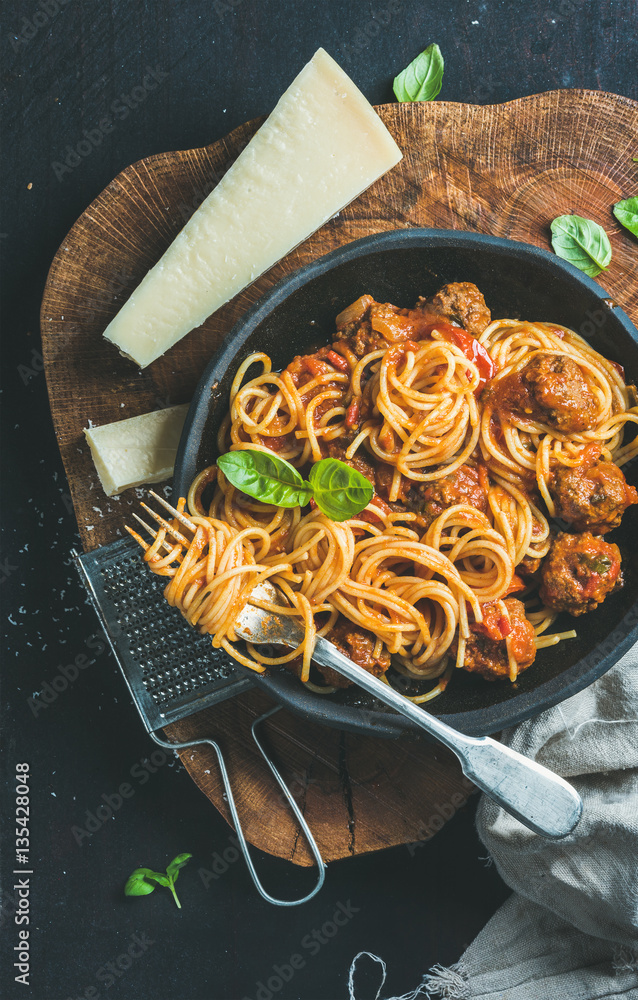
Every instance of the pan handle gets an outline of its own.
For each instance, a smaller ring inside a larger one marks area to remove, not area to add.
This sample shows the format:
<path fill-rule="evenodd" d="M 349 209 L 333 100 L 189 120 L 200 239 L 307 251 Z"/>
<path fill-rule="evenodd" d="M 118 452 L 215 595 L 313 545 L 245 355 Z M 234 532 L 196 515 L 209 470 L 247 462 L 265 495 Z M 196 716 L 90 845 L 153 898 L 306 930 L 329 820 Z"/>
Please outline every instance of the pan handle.
<path fill-rule="evenodd" d="M 206 738 L 184 742 L 171 742 L 162 739 L 153 732 L 148 732 L 152 739 L 161 746 L 170 749 L 184 749 L 194 746 L 207 744 L 213 748 L 217 757 L 221 776 L 239 844 L 251 877 L 258 892 L 266 901 L 276 906 L 287 907 L 297 906 L 309 901 L 318 893 L 324 884 L 326 868 L 316 842 L 308 824 L 278 770 L 259 740 L 256 730 L 258 725 L 280 710 L 281 706 L 276 706 L 254 720 L 251 727 L 252 736 L 263 758 L 281 789 L 295 817 L 299 823 L 318 866 L 318 876 L 316 884 L 312 890 L 302 898 L 293 900 L 281 900 L 269 894 L 261 883 L 252 860 L 236 806 L 227 769 L 221 749 L 214 740 Z"/>

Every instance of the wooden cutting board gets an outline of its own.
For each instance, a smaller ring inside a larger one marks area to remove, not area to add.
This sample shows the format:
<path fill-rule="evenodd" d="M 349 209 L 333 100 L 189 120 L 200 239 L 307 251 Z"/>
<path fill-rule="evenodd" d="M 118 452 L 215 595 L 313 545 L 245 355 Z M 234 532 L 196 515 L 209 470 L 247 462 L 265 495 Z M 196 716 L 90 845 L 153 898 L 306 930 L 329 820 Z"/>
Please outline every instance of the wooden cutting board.
<path fill-rule="evenodd" d="M 41 320 L 44 361 L 53 419 L 84 547 L 87 551 L 118 538 L 140 499 L 132 489 L 115 501 L 102 493 L 82 432 L 89 422 L 100 424 L 190 400 L 205 365 L 245 309 L 289 272 L 354 239 L 395 228 L 428 227 L 471 230 L 532 243 L 550 250 L 549 224 L 556 215 L 574 212 L 600 222 L 610 235 L 613 251 L 611 267 L 598 280 L 638 323 L 638 241 L 617 223 L 611 212 L 613 204 L 638 192 L 638 103 L 618 95 L 564 89 L 489 107 L 440 102 L 379 106 L 378 112 L 404 153 L 402 162 L 341 213 L 156 362 L 141 372 L 101 337 L 106 325 L 259 127 L 260 121 L 249 122 L 207 148 L 152 156 L 125 169 L 89 207 L 66 237 L 51 266 L 42 305 Z M 349 735 L 302 723 L 283 711 L 267 723 L 268 743 L 318 839 L 326 861 L 402 843 L 423 842 L 444 824 L 471 791 L 451 755 L 437 746 L 405 738 L 392 742 Z M 170 737 L 182 740 L 213 734 L 226 750 L 248 839 L 260 848 L 300 864 L 310 864 L 309 855 L 250 738 L 250 721 L 269 704 L 260 694 L 251 693 L 166 728 Z M 182 760 L 198 785 L 227 817 L 213 757 L 200 748 L 182 752 Z"/>

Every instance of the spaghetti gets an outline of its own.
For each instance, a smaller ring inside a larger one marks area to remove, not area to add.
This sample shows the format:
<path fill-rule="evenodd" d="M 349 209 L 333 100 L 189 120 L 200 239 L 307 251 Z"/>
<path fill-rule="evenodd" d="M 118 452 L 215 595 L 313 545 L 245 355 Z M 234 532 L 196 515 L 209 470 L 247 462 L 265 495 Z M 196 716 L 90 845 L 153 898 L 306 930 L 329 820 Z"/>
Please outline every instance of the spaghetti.
<path fill-rule="evenodd" d="M 559 472 L 611 483 L 611 465 L 622 495 L 608 518 L 610 528 L 638 497 L 618 469 L 638 453 L 638 437 L 626 441 L 628 425 L 638 423 L 638 408 L 618 366 L 599 355 L 576 333 L 560 325 L 491 319 L 478 288 L 465 283 L 448 286 L 408 311 L 363 297 L 337 317 L 338 335 L 332 346 L 293 360 L 282 372 L 273 372 L 269 356 L 259 352 L 243 360 L 231 387 L 230 410 L 219 431 L 218 451 L 253 449 L 273 452 L 302 471 L 329 455 L 355 467 L 373 482 L 376 494 L 363 512 L 343 522 L 332 521 L 317 509 L 278 508 L 242 494 L 213 466 L 202 471 L 177 509 L 187 510 L 195 532 L 178 526 L 181 538 L 161 531 L 144 556 L 151 569 L 170 578 L 164 594 L 188 620 L 239 661 L 262 673 L 271 664 L 296 663 L 300 678 L 315 690 L 332 692 L 341 680 L 326 670 L 327 687 L 311 680 L 312 649 L 317 635 L 327 636 L 365 668 L 383 676 L 392 660 L 397 673 L 435 686 L 413 698 L 423 702 L 443 692 L 455 664 L 488 677 L 516 677 L 533 661 L 536 650 L 576 634 L 572 630 L 546 635 L 559 609 L 578 614 L 601 601 L 621 580 L 618 548 L 582 529 L 570 551 L 578 563 L 570 578 L 584 605 L 559 606 L 556 575 L 573 571 L 550 522 L 565 512 Z M 298 618 L 305 634 L 298 648 L 272 657 L 249 643 L 245 654 L 236 647 L 235 622 L 255 587 L 267 578 L 279 587 L 283 604 L 259 606 Z M 554 576 L 542 576 L 551 549 Z M 610 502 L 604 489 L 602 507 L 604 517 Z M 258 364 L 262 372 L 245 381 Z"/>

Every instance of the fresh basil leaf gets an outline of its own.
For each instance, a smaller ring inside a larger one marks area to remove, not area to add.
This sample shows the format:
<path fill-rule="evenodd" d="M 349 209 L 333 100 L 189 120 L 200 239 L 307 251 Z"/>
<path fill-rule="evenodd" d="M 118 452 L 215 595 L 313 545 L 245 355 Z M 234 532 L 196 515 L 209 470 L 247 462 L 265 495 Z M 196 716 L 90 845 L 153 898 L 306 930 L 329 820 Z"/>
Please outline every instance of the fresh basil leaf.
<path fill-rule="evenodd" d="M 127 896 L 137 896 L 149 894 L 153 892 L 157 884 L 168 888 L 172 895 L 178 908 L 182 908 L 174 888 L 174 883 L 178 876 L 180 870 L 192 856 L 189 852 L 176 856 L 167 868 L 166 874 L 155 872 L 147 868 L 139 868 L 134 871 L 126 882 L 124 891 Z"/>
<path fill-rule="evenodd" d="M 287 508 L 306 505 L 311 497 L 311 490 L 298 471 L 288 462 L 271 453 L 252 449 L 230 451 L 219 457 L 217 464 L 231 484 L 243 492 L 263 502 Z"/>
<path fill-rule="evenodd" d="M 177 856 L 172 860 L 167 868 L 167 872 L 170 869 L 175 867 L 180 869 L 185 866 L 192 857 L 192 853 L 182 853 Z"/>
<path fill-rule="evenodd" d="M 171 880 L 165 875 L 158 873 L 151 873 L 146 876 L 147 879 L 155 881 L 158 884 L 166 887 L 170 887 Z"/>
<path fill-rule="evenodd" d="M 621 201 L 614 205 L 613 210 L 614 215 L 619 222 L 634 235 L 638 237 L 638 197 L 634 197 Z"/>
<path fill-rule="evenodd" d="M 167 867 L 167 875 L 174 881 L 176 881 L 180 869 L 186 865 L 192 856 L 190 853 L 183 853 L 174 858 Z"/>
<path fill-rule="evenodd" d="M 140 896 L 152 893 L 156 887 L 153 883 L 142 880 L 135 880 L 129 879 L 126 884 L 124 891 L 126 896 Z"/>
<path fill-rule="evenodd" d="M 136 869 L 129 877 L 125 885 L 124 891 L 126 896 L 137 896 L 149 894 L 153 892 L 155 888 L 153 882 L 146 880 L 146 873 L 151 871 L 148 869 Z"/>
<path fill-rule="evenodd" d="M 335 521 L 344 521 L 354 516 L 364 509 L 372 498 L 374 492 L 373 487 L 369 480 L 359 472 L 341 461 L 331 458 L 321 460 L 312 466 L 309 477 L 316 505 L 326 516 Z"/>
<path fill-rule="evenodd" d="M 405 102 L 430 101 L 437 97 L 441 89 L 444 66 L 444 60 L 438 44 L 433 43 L 415 58 L 393 81 L 393 89 L 398 102 Z"/>
<path fill-rule="evenodd" d="M 155 872 L 147 868 L 141 868 L 136 870 L 139 876 L 165 886 L 168 886 L 168 880 L 166 874 Z"/>
<path fill-rule="evenodd" d="M 143 877 L 147 879 L 151 879 L 157 881 L 165 877 L 166 876 L 162 873 L 155 872 L 148 868 L 137 868 L 133 874 L 134 875 L 138 875 L 138 877 Z"/>
<path fill-rule="evenodd" d="M 566 260 L 591 277 L 595 277 L 610 264 L 612 253 L 611 246 L 605 230 L 594 221 L 575 215 L 563 215 L 554 219 L 551 225 L 553 249 L 559 257 Z"/>

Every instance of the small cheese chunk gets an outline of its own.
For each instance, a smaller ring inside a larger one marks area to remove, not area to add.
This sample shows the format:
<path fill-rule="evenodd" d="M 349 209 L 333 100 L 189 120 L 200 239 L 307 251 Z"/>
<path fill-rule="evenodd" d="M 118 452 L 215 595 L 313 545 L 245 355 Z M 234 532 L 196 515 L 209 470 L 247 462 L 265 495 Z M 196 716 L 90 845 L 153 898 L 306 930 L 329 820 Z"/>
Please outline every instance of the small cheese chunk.
<path fill-rule="evenodd" d="M 401 152 L 375 111 L 343 70 L 323 49 L 319 49 L 280 99 L 273 112 L 106 329 L 104 336 L 141 367 L 147 366 L 341 210 L 402 158 Z"/>
<path fill-rule="evenodd" d="M 113 496 L 131 487 L 162 481 L 172 476 L 176 452 L 189 405 L 179 405 L 148 413 L 97 427 L 91 427 L 84 430 L 102 487 L 108 496 Z"/>

